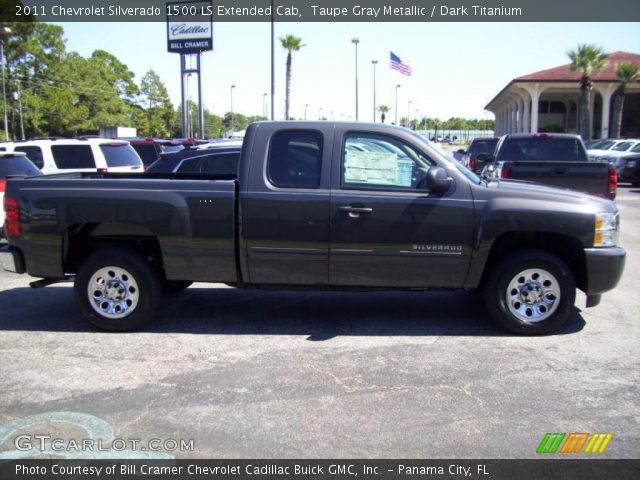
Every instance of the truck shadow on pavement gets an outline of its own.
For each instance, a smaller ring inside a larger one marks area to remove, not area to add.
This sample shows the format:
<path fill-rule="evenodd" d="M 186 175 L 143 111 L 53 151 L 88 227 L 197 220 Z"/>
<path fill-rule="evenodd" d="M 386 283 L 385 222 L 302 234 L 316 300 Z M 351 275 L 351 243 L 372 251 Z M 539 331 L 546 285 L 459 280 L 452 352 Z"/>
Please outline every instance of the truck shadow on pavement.
<path fill-rule="evenodd" d="M 244 335 L 305 335 L 309 341 L 320 341 L 342 336 L 507 336 L 510 335 L 494 325 L 485 309 L 480 295 L 467 292 L 370 292 L 366 293 L 299 291 L 241 290 L 229 288 L 200 288 L 194 286 L 181 293 L 164 297 L 153 320 L 142 329 L 147 333 L 166 333 Z M 74 303 L 72 287 L 59 285 L 42 289 L 18 288 L 0 291 L 0 331 L 98 331 L 82 317 Z M 585 323 L 579 309 L 574 307 L 571 318 L 558 334 L 571 334 L 583 330 Z"/>

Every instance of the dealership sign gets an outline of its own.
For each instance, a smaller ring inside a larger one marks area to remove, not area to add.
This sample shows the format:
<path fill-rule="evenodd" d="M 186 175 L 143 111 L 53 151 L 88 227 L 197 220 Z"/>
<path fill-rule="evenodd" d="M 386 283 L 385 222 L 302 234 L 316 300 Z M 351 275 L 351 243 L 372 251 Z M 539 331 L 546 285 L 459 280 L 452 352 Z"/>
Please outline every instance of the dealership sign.
<path fill-rule="evenodd" d="M 212 15 L 213 11 L 212 0 L 207 1 L 193 1 L 171 2 L 167 3 L 167 29 L 168 51 L 174 53 L 189 54 L 213 50 L 213 26 Z"/>

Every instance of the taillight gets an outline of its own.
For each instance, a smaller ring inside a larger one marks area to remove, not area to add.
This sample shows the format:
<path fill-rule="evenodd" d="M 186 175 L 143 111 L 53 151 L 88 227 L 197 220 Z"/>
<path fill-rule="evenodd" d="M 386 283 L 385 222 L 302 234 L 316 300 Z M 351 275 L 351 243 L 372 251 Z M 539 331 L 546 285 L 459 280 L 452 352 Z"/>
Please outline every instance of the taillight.
<path fill-rule="evenodd" d="M 475 155 L 470 155 L 469 158 L 468 168 L 473 172 L 477 171 L 476 170 L 477 163 Z"/>
<path fill-rule="evenodd" d="M 97 171 L 97 173 L 102 174 L 108 173 L 108 168 L 98 168 Z"/>
<path fill-rule="evenodd" d="M 17 237 L 21 236 L 20 213 L 20 206 L 18 200 L 10 196 L 4 195 L 4 208 L 6 216 L 5 223 L 5 230 L 7 237 Z"/>
<path fill-rule="evenodd" d="M 6 180 L 4 179 L 0 179 L 0 192 L 4 192 L 6 188 Z"/>
<path fill-rule="evenodd" d="M 504 165 L 501 169 L 500 173 L 500 177 L 503 179 L 511 179 L 512 177 L 512 169 L 510 165 Z"/>
<path fill-rule="evenodd" d="M 618 185 L 617 182 L 617 172 L 615 166 L 611 165 L 609 166 L 608 183 L 608 196 L 611 200 L 615 198 Z"/>

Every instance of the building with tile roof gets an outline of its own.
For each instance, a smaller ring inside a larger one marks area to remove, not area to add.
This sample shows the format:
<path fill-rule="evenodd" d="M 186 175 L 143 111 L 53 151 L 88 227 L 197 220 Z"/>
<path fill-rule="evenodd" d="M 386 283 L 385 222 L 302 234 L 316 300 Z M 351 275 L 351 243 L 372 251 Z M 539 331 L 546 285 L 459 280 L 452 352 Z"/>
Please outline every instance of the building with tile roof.
<path fill-rule="evenodd" d="M 576 133 L 578 129 L 580 86 L 580 72 L 571 72 L 568 64 L 514 78 L 484 108 L 494 113 L 496 120 L 495 130 L 497 135 L 522 132 L 557 131 Z M 612 96 L 621 83 L 615 73 L 615 66 L 623 61 L 640 65 L 640 55 L 626 52 L 614 52 L 609 55 L 606 66 L 597 74 L 592 76 L 593 86 L 590 99 L 591 126 L 592 138 L 609 138 L 613 103 Z M 640 80 L 627 85 L 623 112 L 622 137 L 640 137 Z"/>

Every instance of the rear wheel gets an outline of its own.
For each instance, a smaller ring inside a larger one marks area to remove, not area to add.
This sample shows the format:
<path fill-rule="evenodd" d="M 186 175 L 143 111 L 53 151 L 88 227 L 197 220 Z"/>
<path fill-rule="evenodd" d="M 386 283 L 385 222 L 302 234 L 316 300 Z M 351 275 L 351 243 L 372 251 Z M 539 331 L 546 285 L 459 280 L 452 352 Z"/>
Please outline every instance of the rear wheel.
<path fill-rule="evenodd" d="M 557 257 L 544 251 L 536 250 L 524 250 L 512 255 L 496 266 L 487 281 L 484 292 L 485 302 L 492 317 L 500 326 L 514 333 L 526 335 L 540 335 L 554 333 L 564 325 L 568 318 L 575 300 L 575 282 L 569 267 Z"/>
<path fill-rule="evenodd" d="M 137 329 L 152 317 L 161 296 L 161 287 L 159 277 L 155 269 L 140 256 L 128 250 L 114 248 L 99 251 L 90 256 L 80 267 L 74 283 L 74 293 L 77 304 L 84 316 L 96 327 L 111 331 L 124 331 Z"/>

